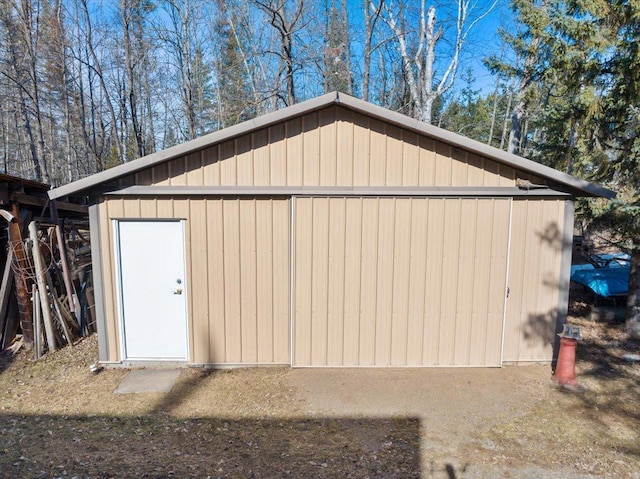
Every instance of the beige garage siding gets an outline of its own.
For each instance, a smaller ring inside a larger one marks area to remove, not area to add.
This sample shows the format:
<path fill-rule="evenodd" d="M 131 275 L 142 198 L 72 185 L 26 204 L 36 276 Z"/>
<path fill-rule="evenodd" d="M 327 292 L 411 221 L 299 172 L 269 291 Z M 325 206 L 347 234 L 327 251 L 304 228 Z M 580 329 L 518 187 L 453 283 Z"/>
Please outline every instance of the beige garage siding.
<path fill-rule="evenodd" d="M 511 199 L 328 198 L 295 198 L 294 366 L 500 366 L 501 358 Z"/>
<path fill-rule="evenodd" d="M 516 171 L 511 167 L 373 118 L 338 107 L 329 107 L 247 134 L 153 167 L 136 174 L 135 185 L 188 186 L 441 186 L 515 186 Z"/>
<path fill-rule="evenodd" d="M 562 244 L 565 204 L 565 200 L 513 199 L 513 209 L 512 234 L 509 274 L 510 295 L 508 299 L 505 332 L 504 362 L 551 361 L 552 355 L 558 308 L 558 299 L 562 251 Z"/>
<path fill-rule="evenodd" d="M 290 199 L 215 199 L 195 198 L 173 199 L 166 198 L 136 199 L 114 199 L 103 202 L 100 206 L 104 277 L 111 279 L 105 282 L 106 317 L 109 334 L 109 360 L 116 361 L 121 359 L 118 342 L 119 322 L 116 311 L 112 219 L 149 219 L 178 218 L 186 220 L 186 239 L 188 311 L 190 334 L 190 362 L 208 364 L 290 364 L 289 320 L 290 302 L 290 249 Z"/>

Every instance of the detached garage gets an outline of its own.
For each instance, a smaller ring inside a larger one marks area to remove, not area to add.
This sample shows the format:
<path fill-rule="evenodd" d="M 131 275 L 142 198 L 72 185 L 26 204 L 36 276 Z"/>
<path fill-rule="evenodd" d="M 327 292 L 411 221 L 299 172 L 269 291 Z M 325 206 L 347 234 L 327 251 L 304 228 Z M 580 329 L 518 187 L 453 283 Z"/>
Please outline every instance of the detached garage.
<path fill-rule="evenodd" d="M 555 333 L 566 319 L 575 196 L 614 196 L 610 190 L 342 94 L 332 93 L 168 149 L 50 191 L 50 198 L 86 197 L 89 204 L 100 361 L 113 364 L 152 363 L 227 366 L 285 364 L 299 367 L 496 366 L 511 362 L 552 361 Z"/>

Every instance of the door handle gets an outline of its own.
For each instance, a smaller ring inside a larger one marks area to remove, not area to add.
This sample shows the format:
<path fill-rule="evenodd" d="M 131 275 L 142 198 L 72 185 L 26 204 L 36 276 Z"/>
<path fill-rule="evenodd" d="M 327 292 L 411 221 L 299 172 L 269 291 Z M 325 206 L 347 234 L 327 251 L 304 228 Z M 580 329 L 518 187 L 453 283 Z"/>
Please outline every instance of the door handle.
<path fill-rule="evenodd" d="M 173 293 L 175 295 L 181 295 L 183 291 L 181 288 L 176 289 Z"/>

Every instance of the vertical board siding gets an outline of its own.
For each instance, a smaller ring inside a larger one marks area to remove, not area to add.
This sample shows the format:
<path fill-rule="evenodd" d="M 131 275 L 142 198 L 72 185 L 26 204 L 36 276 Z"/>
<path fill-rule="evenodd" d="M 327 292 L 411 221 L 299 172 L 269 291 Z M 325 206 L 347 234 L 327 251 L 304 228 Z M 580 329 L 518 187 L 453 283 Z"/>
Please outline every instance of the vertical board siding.
<path fill-rule="evenodd" d="M 363 208 L 361 198 L 354 201 L 344 201 L 345 207 L 344 273 L 344 315 L 342 319 L 343 329 L 343 349 L 342 360 L 344 364 L 358 364 L 360 355 L 361 315 L 361 294 L 362 283 L 361 268 L 363 249 L 363 237 L 362 220 Z"/>
<path fill-rule="evenodd" d="M 208 253 L 207 258 L 207 277 L 209 301 L 209 333 L 208 337 L 209 345 L 209 361 L 213 363 L 224 363 L 226 359 L 226 337 L 227 333 L 225 325 L 226 291 L 224 261 L 225 248 L 223 227 L 221 227 L 223 219 L 223 200 L 206 200 L 207 218 L 214 219 L 206 222 L 207 228 Z"/>
<path fill-rule="evenodd" d="M 338 110 L 338 118 L 336 123 L 337 147 L 337 162 L 336 185 L 350 185 L 354 184 L 353 176 L 354 162 L 354 134 L 353 113 L 346 110 Z"/>
<path fill-rule="evenodd" d="M 344 334 L 343 313 L 345 306 L 345 263 L 346 233 L 346 202 L 344 198 L 329 198 L 329 221 L 328 238 L 337 237 L 337 241 L 329 241 L 328 262 L 328 295 L 327 318 L 327 365 L 339 365 L 343 364 L 344 340 Z"/>
<path fill-rule="evenodd" d="M 268 129 L 256 131 L 256 132 L 250 136 L 251 143 L 246 145 L 248 151 L 253 154 L 253 178 L 250 184 L 261 185 L 269 185 L 271 182 L 271 158 L 270 153 Z M 242 169 L 238 166 L 238 173 Z"/>
<path fill-rule="evenodd" d="M 311 335 L 313 343 L 316 347 L 311 349 L 311 364 L 327 365 L 327 350 L 328 340 L 327 336 L 328 296 L 328 287 L 329 277 L 328 272 L 329 254 L 329 199 L 312 203 L 312 249 L 311 276 L 312 291 L 311 310 Z"/>
<path fill-rule="evenodd" d="M 290 263 L 291 257 L 290 251 L 291 245 L 290 236 L 291 224 L 290 200 L 272 200 L 273 227 L 272 231 L 273 245 L 272 259 L 273 277 L 272 281 L 273 287 L 273 353 L 272 362 L 279 364 L 291 364 L 290 338 L 291 288 L 291 267 Z"/>
<path fill-rule="evenodd" d="M 198 280 L 189 282 L 187 290 L 190 299 L 188 311 L 192 320 L 191 336 L 189 342 L 193 348 L 193 362 L 200 363 L 209 362 L 210 353 L 209 344 L 210 331 L 209 326 L 209 295 L 208 258 L 210 243 L 208 239 L 207 216 L 207 206 L 205 201 L 190 201 L 189 224 L 191 231 L 191 237 L 201 239 L 192 243 L 191 250 L 191 256 L 199 260 L 191 262 L 191 273 L 187 278 L 198 278 Z"/>
<path fill-rule="evenodd" d="M 337 179 L 337 152 L 338 148 L 337 139 L 337 132 L 336 109 L 332 108 L 319 114 L 319 126 L 320 134 L 319 143 L 320 149 L 319 153 L 320 157 L 320 171 L 319 184 L 325 186 L 335 186 Z"/>
<path fill-rule="evenodd" d="M 222 228 L 223 232 L 224 250 L 223 262 L 221 266 L 224 270 L 225 296 L 225 309 L 224 313 L 225 329 L 225 361 L 232 363 L 242 363 L 242 339 L 241 317 L 242 313 L 241 296 L 240 246 L 240 215 L 239 200 L 229 200 L 223 202 Z"/>
<path fill-rule="evenodd" d="M 509 265 L 509 286 L 510 292 L 507 302 L 503 361 L 515 362 L 536 361 L 551 361 L 552 353 L 558 304 L 558 282 L 562 252 L 562 239 L 564 219 L 564 200 L 514 200 L 513 205 L 511 243 Z"/>
<path fill-rule="evenodd" d="M 312 286 L 311 275 L 313 256 L 313 238 L 312 223 L 313 205 L 311 201 L 296 201 L 294 222 L 295 226 L 294 243 L 295 259 L 294 263 L 295 267 L 294 275 L 295 279 L 294 318 L 294 356 L 293 361 L 303 364 L 311 364 L 311 348 L 304 346 L 312 343 L 311 330 L 311 324 L 312 312 L 311 307 L 312 299 Z"/>
<path fill-rule="evenodd" d="M 256 340 L 257 346 L 256 363 L 273 362 L 273 329 L 274 313 L 273 290 L 274 271 L 273 258 L 273 206 L 271 200 L 261 200 L 255 202 L 255 236 L 256 240 L 255 247 L 255 258 L 256 264 L 255 277 L 256 311 L 261 313 L 261 317 L 256 317 Z M 259 340 L 269 338 L 269 340 Z"/>
<path fill-rule="evenodd" d="M 424 312 L 425 302 L 426 263 L 427 253 L 427 224 L 428 201 L 412 201 L 411 208 L 411 222 L 410 222 L 408 279 L 407 334 L 406 360 L 408 365 L 421 365 L 423 361 L 423 348 L 425 324 Z"/>
<path fill-rule="evenodd" d="M 420 201 L 416 202 L 408 198 L 395 199 L 395 222 L 393 230 L 394 237 L 393 260 L 394 264 L 392 282 L 393 280 L 391 319 L 391 340 L 390 365 L 406 365 L 408 361 L 408 317 L 410 286 L 409 280 L 411 271 L 410 264 L 411 249 L 412 209 L 413 203 L 425 203 Z"/>
<path fill-rule="evenodd" d="M 353 186 L 369 186 L 370 157 L 371 141 L 371 130 L 369 126 L 370 119 L 367 117 L 362 117 L 358 115 L 354 115 L 354 121 L 352 126 L 353 130 L 354 155 L 353 162 Z"/>
<path fill-rule="evenodd" d="M 324 198 L 296 198 L 295 217 L 295 347 L 294 364 L 298 366 L 354 366 L 501 365 L 503 306 L 506 288 L 507 251 L 509 231 L 510 199 Z"/>
<path fill-rule="evenodd" d="M 106 330 L 109 338 L 107 356 L 107 361 L 117 361 L 121 358 L 120 341 L 120 329 L 118 319 L 116 292 L 117 291 L 114 252 L 114 237 L 111 225 L 109 206 L 109 202 L 103 201 L 98 205 L 101 237 L 100 243 L 102 248 L 102 266 L 103 274 L 104 302 Z"/>
<path fill-rule="evenodd" d="M 377 265 L 378 269 L 376 289 L 374 360 L 374 364 L 388 366 L 391 362 L 392 306 L 394 275 L 394 241 L 395 237 L 394 224 L 396 211 L 394 198 L 389 199 L 379 200 L 378 213 L 378 232 Z"/>
<path fill-rule="evenodd" d="M 379 201 L 375 198 L 363 198 L 361 202 L 362 211 L 361 216 L 361 237 L 362 241 L 361 250 L 361 284 L 360 307 L 359 318 L 346 318 L 345 322 L 350 321 L 355 321 L 359 323 L 360 334 L 359 339 L 359 359 L 357 365 L 369 366 L 375 364 L 376 315 L 378 263 L 378 239 Z"/>
<path fill-rule="evenodd" d="M 258 346 L 257 325 L 258 313 L 257 309 L 256 246 L 256 235 L 255 200 L 237 200 L 239 204 L 240 242 L 239 259 L 240 285 L 241 325 L 241 358 L 239 362 L 256 363 Z"/>
<path fill-rule="evenodd" d="M 458 282 L 460 255 L 460 227 L 462 219 L 462 199 L 452 199 L 448 201 L 444 200 L 444 223 L 436 226 L 444 230 L 441 275 L 438 279 L 442 284 L 440 302 L 440 316 L 438 354 L 436 365 L 454 365 L 455 337 L 458 304 L 457 302 L 458 290 L 457 286 Z"/>
<path fill-rule="evenodd" d="M 101 239 L 105 247 L 104 255 L 106 319 L 109 337 L 109 361 L 120 361 L 119 328 L 112 223 L 112 219 L 185 219 L 185 235 L 187 266 L 186 290 L 188 295 L 190 346 L 190 362 L 201 364 L 290 364 L 289 341 L 289 243 L 290 219 L 289 200 L 225 199 L 187 198 L 176 200 L 168 198 L 123 199 L 113 198 L 101 203 Z"/>
<path fill-rule="evenodd" d="M 261 185 L 286 186 L 515 186 L 515 173 L 514 169 L 377 119 L 370 118 L 344 108 L 335 106 L 310 113 L 261 129 L 153 167 L 147 172 L 140 172 L 135 175 L 136 184 L 154 185 L 227 186 L 246 186 Z"/>
<path fill-rule="evenodd" d="M 427 204 L 427 217 L 426 264 L 424 268 L 425 284 L 431 287 L 425 287 L 424 300 L 423 363 L 438 365 L 440 337 L 441 317 L 443 284 L 442 279 L 443 275 L 444 255 L 445 228 L 442 226 L 445 220 L 445 199 L 430 200 Z M 441 281 L 433 281 L 438 277 Z"/>

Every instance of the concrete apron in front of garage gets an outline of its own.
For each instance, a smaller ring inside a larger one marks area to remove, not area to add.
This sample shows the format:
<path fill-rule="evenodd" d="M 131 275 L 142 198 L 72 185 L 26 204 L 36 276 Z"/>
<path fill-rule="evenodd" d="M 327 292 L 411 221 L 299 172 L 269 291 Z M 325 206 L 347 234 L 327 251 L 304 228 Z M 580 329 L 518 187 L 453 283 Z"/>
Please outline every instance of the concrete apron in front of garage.
<path fill-rule="evenodd" d="M 130 371 L 120 383 L 114 392 L 117 394 L 142 393 L 166 393 L 170 392 L 180 374 L 180 369 L 135 369 Z"/>

